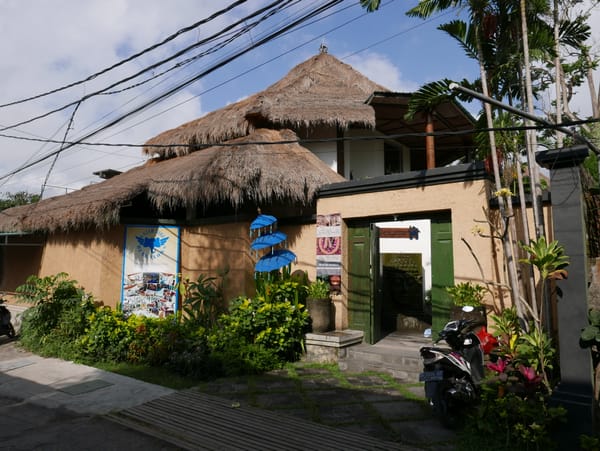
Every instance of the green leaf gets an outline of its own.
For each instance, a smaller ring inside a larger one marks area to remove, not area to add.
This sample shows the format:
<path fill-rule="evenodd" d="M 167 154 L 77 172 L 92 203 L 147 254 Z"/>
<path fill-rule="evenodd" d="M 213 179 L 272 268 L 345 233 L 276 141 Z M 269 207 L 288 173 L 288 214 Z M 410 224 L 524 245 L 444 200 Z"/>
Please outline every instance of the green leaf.
<path fill-rule="evenodd" d="M 594 326 L 600 326 L 600 310 L 596 310 L 592 309 L 589 312 L 588 316 L 590 324 Z"/>
<path fill-rule="evenodd" d="M 599 327 L 590 325 L 585 327 L 582 331 L 580 336 L 581 340 L 586 341 L 590 341 L 594 340 L 598 337 L 600 333 L 600 329 Z"/>

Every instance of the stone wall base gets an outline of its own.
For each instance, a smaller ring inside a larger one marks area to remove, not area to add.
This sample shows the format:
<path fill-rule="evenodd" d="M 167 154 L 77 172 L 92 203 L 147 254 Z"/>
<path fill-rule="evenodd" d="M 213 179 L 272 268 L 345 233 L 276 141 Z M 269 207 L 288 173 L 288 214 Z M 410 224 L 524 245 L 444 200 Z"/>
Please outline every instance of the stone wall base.
<path fill-rule="evenodd" d="M 302 360 L 306 362 L 321 363 L 337 363 L 339 359 L 345 357 L 348 347 L 362 342 L 364 333 L 362 331 L 350 330 L 343 330 L 341 331 L 333 331 L 318 333 L 307 333 L 305 337 L 305 353 Z"/>

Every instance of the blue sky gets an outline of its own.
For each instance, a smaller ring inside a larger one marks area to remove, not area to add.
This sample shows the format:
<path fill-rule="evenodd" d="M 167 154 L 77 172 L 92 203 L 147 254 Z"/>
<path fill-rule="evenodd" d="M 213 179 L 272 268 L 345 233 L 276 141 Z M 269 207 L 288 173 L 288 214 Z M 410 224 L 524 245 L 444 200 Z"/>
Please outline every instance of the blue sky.
<path fill-rule="evenodd" d="M 477 78 L 476 62 L 467 58 L 457 44 L 435 27 L 457 17 L 453 11 L 429 21 L 406 17 L 405 13 L 417 0 L 384 0 L 380 11 L 368 15 L 359 5 L 358 0 L 346 0 L 315 20 L 252 51 L 190 85 L 170 97 L 89 139 L 93 142 L 141 144 L 155 135 L 261 90 L 280 79 L 294 66 L 318 53 L 320 44 L 326 45 L 329 52 L 375 81 L 393 90 L 409 92 L 430 81 L 445 78 L 457 80 Z M 0 51 L 3 57 L 0 61 L 0 104 L 51 90 L 81 79 L 161 40 L 178 30 L 208 16 L 233 1 L 189 0 L 6 0 L 0 3 Z M 294 8 L 281 13 L 217 52 L 141 86 L 116 94 L 93 97 L 82 102 L 70 124 L 73 107 L 34 122 L 5 130 L 1 134 L 30 138 L 62 140 L 70 123 L 67 139 L 75 139 L 98 128 L 206 69 L 228 55 L 254 43 L 287 20 L 324 4 L 325 0 L 302 0 Z M 269 2 L 261 0 L 251 0 L 222 17 L 176 39 L 167 45 L 103 76 L 50 96 L 0 109 L 0 129 L 10 126 L 80 99 L 123 78 L 193 42 L 203 39 Z M 45 195 L 56 195 L 100 180 L 91 173 L 106 168 L 125 170 L 145 162 L 140 149 L 127 147 L 76 146 L 60 154 L 48 178 Z M 0 177 L 31 161 L 59 150 L 59 145 L 0 137 Z M 0 193 L 21 191 L 39 192 L 54 159 L 49 159 L 0 182 Z M 469 109 L 476 112 L 480 105 L 472 104 Z"/>

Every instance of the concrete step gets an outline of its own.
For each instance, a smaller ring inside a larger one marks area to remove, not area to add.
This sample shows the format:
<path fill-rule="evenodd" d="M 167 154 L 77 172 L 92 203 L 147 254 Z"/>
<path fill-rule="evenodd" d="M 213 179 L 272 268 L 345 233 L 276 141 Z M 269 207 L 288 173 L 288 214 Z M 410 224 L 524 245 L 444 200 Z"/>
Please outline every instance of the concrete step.
<path fill-rule="evenodd" d="M 422 369 L 422 361 L 418 350 L 423 346 L 432 345 L 431 339 L 420 336 L 404 334 L 396 332 L 373 345 L 362 343 L 348 348 L 345 356 L 338 361 L 339 368 L 344 371 L 352 372 L 375 371 L 384 372 L 404 381 L 409 382 L 418 382 L 418 377 Z"/>

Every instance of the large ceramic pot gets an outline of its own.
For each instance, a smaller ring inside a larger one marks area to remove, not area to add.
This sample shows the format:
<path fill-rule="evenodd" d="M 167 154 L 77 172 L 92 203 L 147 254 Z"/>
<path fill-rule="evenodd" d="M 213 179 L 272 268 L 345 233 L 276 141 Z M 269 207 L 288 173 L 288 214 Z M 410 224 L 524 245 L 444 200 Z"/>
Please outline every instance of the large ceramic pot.
<path fill-rule="evenodd" d="M 312 321 L 312 332 L 318 333 L 321 332 L 326 332 L 331 330 L 332 316 L 332 303 L 330 298 L 309 298 L 306 299 L 307 305 L 307 309 Z"/>

